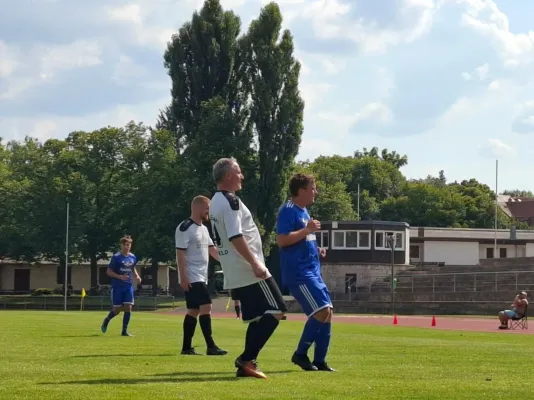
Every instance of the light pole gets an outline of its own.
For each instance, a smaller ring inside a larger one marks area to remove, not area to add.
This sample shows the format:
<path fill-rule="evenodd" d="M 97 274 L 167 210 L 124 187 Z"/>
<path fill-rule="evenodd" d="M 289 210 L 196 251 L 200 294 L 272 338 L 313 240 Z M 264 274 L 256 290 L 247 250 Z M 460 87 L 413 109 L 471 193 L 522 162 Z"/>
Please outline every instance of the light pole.
<path fill-rule="evenodd" d="M 391 314 L 393 315 L 395 312 L 395 284 L 394 271 L 395 259 L 394 259 L 396 243 L 396 235 L 394 234 L 390 234 L 387 238 L 387 242 L 390 248 L 391 252 Z"/>

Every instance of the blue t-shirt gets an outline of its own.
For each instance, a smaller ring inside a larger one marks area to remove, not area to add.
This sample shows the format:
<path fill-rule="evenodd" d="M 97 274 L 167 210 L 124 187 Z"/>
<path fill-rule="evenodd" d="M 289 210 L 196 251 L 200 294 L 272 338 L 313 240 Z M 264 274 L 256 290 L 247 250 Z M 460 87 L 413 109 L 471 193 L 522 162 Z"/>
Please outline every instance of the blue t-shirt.
<path fill-rule="evenodd" d="M 316 235 L 313 233 L 300 241 L 288 247 L 280 247 L 280 257 L 282 278 L 283 285 L 290 286 L 312 280 L 321 279 L 321 274 L 319 252 L 316 240 Z M 306 208 L 301 208 L 289 200 L 279 210 L 277 220 L 276 233 L 282 235 L 303 229 L 311 218 Z"/>
<path fill-rule="evenodd" d="M 131 287 L 133 282 L 133 270 L 136 265 L 138 261 L 134 254 L 130 253 L 126 256 L 119 252 L 112 256 L 109 265 L 113 272 L 120 275 L 127 275 L 129 279 L 124 281 L 115 278 L 111 278 L 111 282 L 112 288 L 127 287 Z"/>

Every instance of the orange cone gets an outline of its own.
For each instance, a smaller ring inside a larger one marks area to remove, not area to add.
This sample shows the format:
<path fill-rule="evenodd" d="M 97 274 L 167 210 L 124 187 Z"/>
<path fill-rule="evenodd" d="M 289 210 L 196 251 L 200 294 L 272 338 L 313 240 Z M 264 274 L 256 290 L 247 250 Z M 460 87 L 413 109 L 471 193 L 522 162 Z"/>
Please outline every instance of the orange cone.
<path fill-rule="evenodd" d="M 431 325 L 432 327 L 436 326 L 436 321 L 435 316 L 432 317 L 432 321 Z"/>
<path fill-rule="evenodd" d="M 396 314 L 394 315 L 393 324 L 395 325 L 399 324 L 398 323 L 397 315 Z"/>

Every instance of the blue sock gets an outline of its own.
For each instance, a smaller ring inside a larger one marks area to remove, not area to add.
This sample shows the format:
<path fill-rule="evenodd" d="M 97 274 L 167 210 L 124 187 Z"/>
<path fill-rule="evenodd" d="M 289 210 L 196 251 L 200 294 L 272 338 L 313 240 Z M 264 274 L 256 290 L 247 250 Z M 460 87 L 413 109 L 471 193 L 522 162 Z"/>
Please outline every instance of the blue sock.
<path fill-rule="evenodd" d="M 114 310 L 111 310 L 108 315 L 105 319 L 106 324 L 110 322 L 109 321 L 115 317 L 117 315 L 114 312 Z"/>
<path fill-rule="evenodd" d="M 314 363 L 324 363 L 326 358 L 329 347 L 331 335 L 331 321 L 326 323 L 320 323 L 319 333 L 315 342 L 315 346 Z"/>
<path fill-rule="evenodd" d="M 296 351 L 297 355 L 306 355 L 309 349 L 318 336 L 318 332 L 321 327 L 322 323 L 316 319 L 312 317 L 310 317 L 305 324 L 303 332 Z"/>
<path fill-rule="evenodd" d="M 123 332 L 127 332 L 127 330 L 131 315 L 131 312 L 124 312 L 123 321 L 123 326 L 122 330 Z"/>

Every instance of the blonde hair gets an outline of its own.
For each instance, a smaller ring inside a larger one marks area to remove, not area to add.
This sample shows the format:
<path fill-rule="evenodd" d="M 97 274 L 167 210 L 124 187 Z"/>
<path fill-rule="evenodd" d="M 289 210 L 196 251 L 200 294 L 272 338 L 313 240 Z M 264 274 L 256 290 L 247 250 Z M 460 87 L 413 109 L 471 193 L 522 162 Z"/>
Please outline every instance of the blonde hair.
<path fill-rule="evenodd" d="M 132 243 L 133 241 L 131 237 L 132 236 L 127 235 L 125 236 L 120 239 L 120 243 L 121 245 L 127 243 Z"/>

